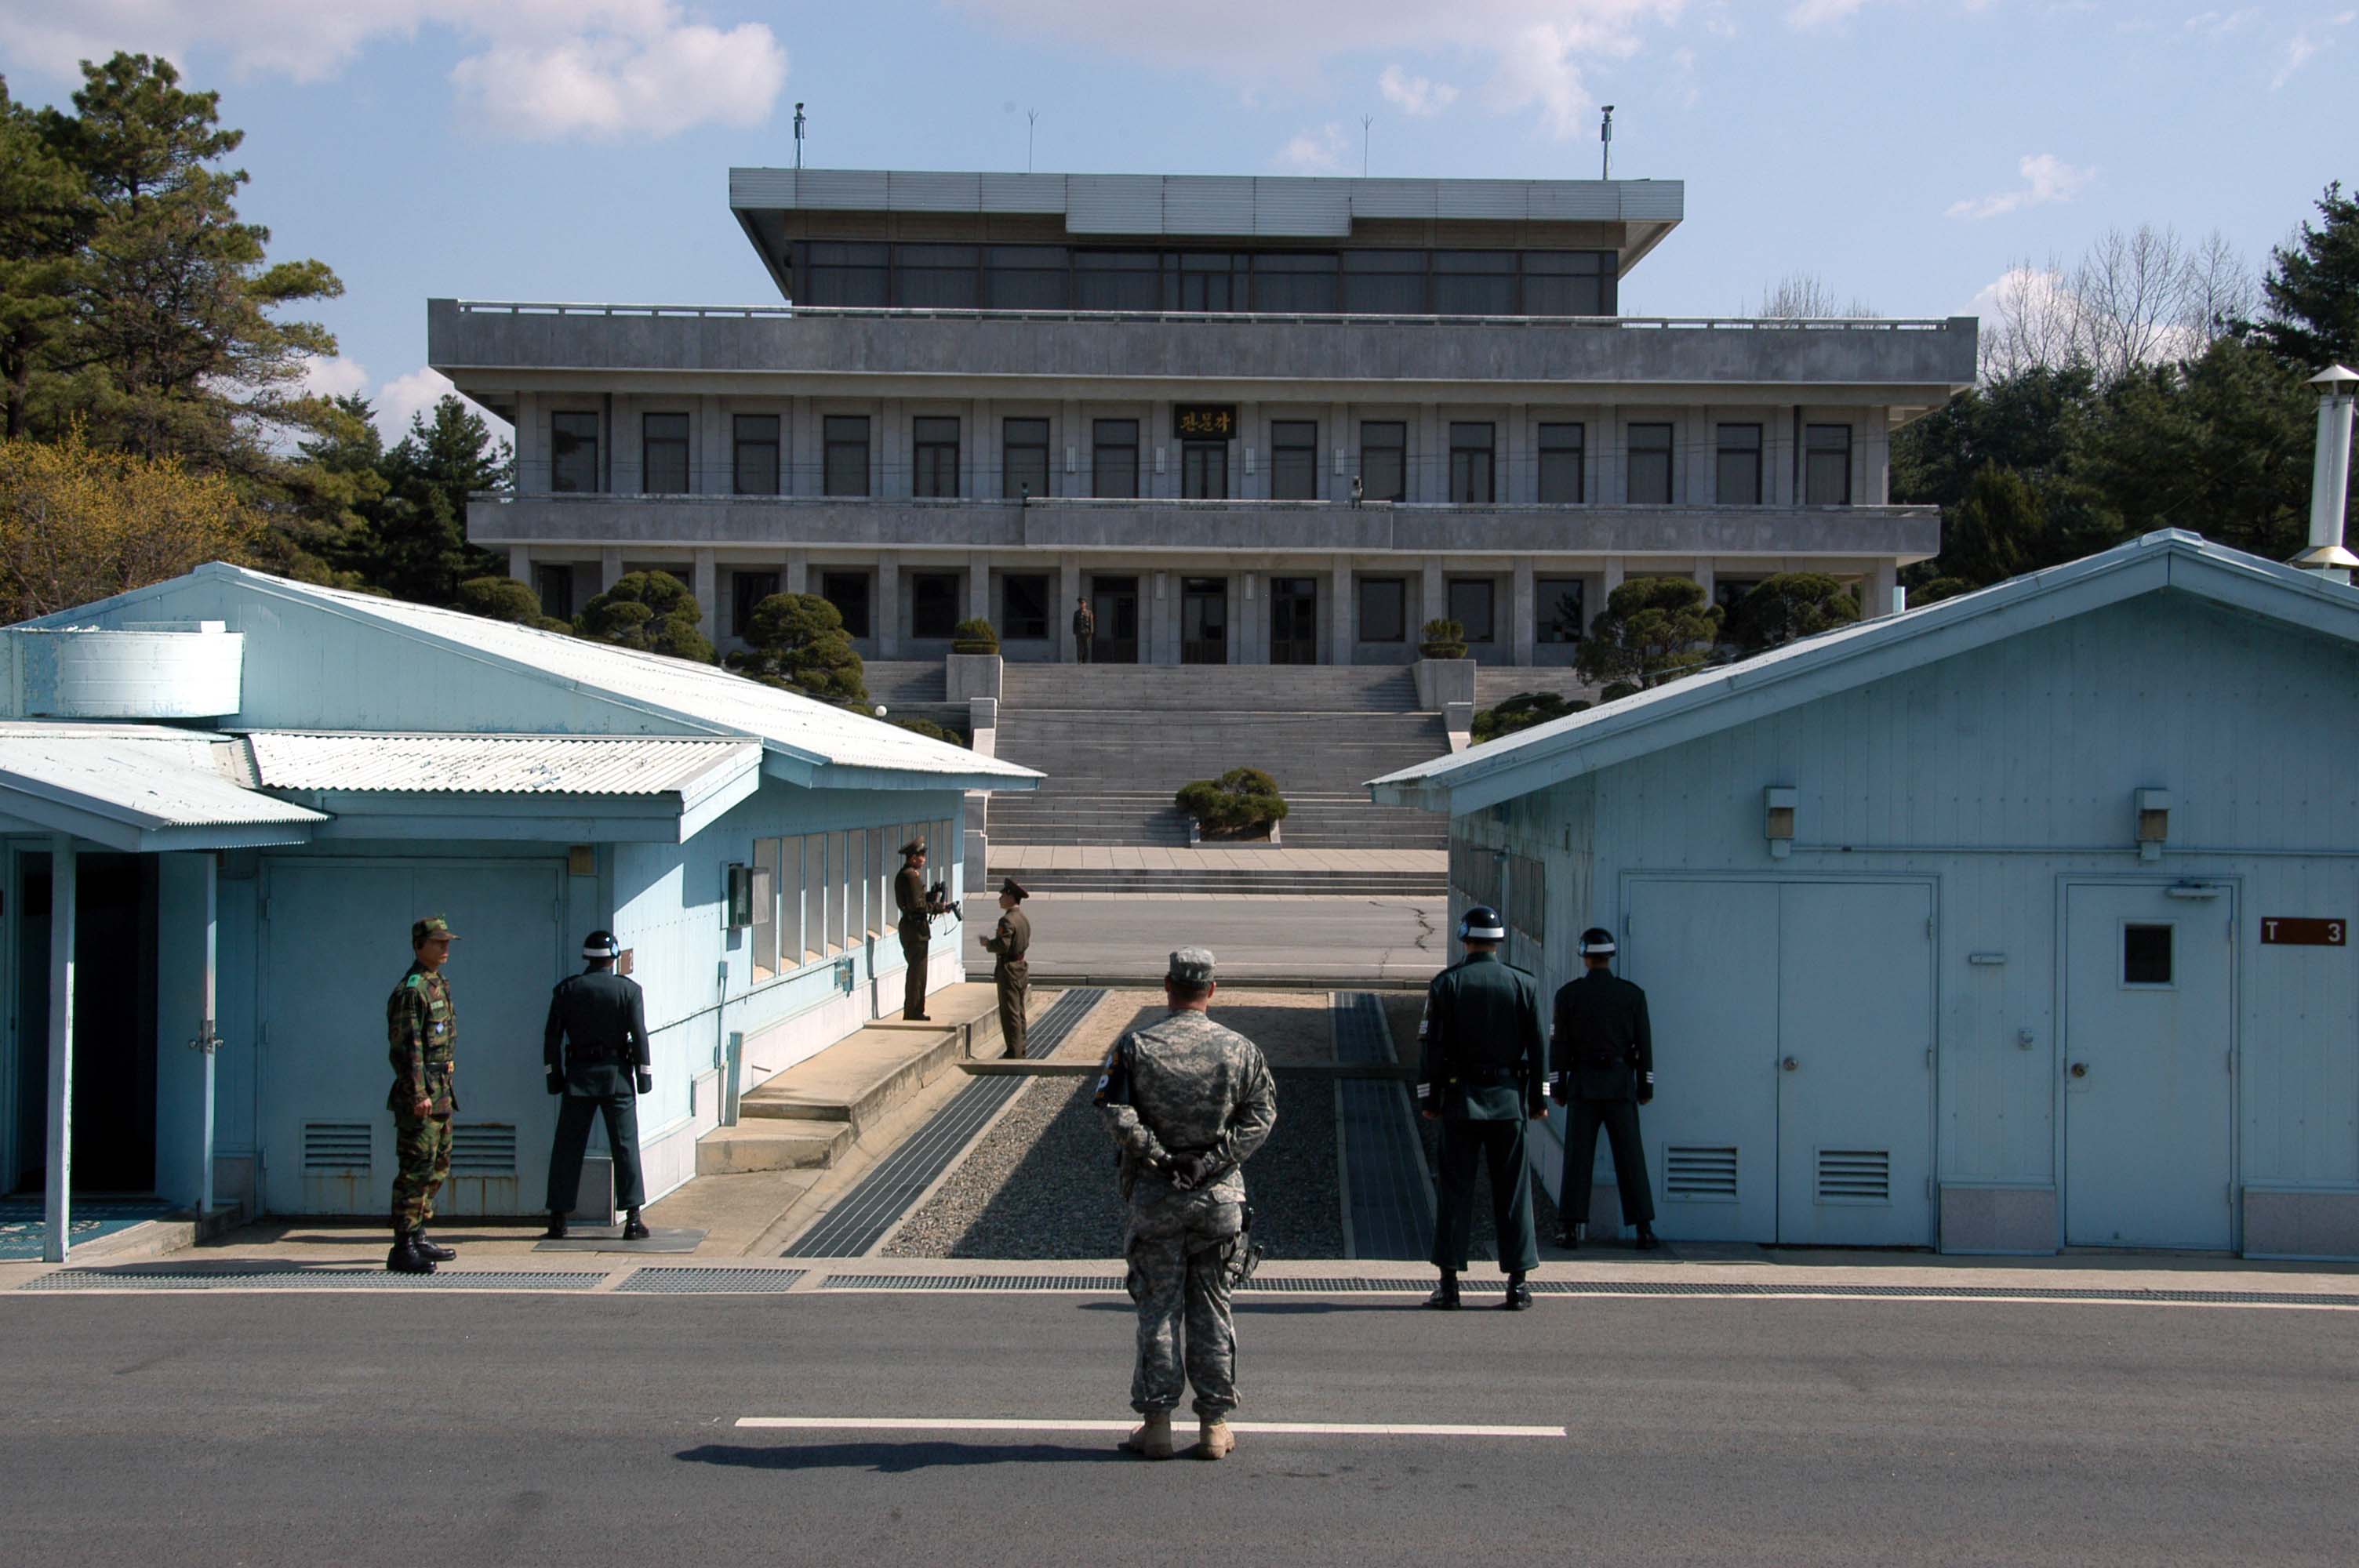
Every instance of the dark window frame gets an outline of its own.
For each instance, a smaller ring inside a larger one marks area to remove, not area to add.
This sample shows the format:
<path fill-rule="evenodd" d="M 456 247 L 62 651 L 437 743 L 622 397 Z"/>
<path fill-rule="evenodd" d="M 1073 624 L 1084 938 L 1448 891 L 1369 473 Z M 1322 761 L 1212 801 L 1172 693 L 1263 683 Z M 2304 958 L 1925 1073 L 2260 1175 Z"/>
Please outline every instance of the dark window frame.
<path fill-rule="evenodd" d="M 733 570 L 731 587 L 732 634 L 742 640 L 756 609 L 763 600 L 782 591 L 781 575 L 776 571 Z"/>
<path fill-rule="evenodd" d="M 550 438 L 550 490 L 552 493 L 602 493 L 604 490 L 604 477 L 601 461 L 601 416 L 593 411 L 558 410 L 551 413 Z M 577 482 L 585 476 L 588 483 Z"/>
<path fill-rule="evenodd" d="M 1007 572 L 1000 577 L 1001 623 L 998 629 L 1003 641 L 1046 641 L 1052 635 L 1051 606 L 1055 601 L 1057 590 L 1051 574 L 1032 572 Z M 1014 600 L 1017 584 L 1038 585 L 1038 605 L 1021 611 Z"/>
<path fill-rule="evenodd" d="M 1270 484 L 1272 500 L 1318 500 L 1318 422 L 1314 420 L 1272 420 L 1270 424 Z"/>
<path fill-rule="evenodd" d="M 1024 486 L 1029 463 L 1018 467 L 1013 454 L 1038 451 L 1039 485 L 1028 492 L 1033 497 L 1046 496 L 1053 492 L 1053 465 L 1051 460 L 1051 420 L 1038 416 L 1010 416 L 1003 419 L 1002 490 L 1003 499 L 1022 499 L 1027 494 Z M 1038 427 L 1038 442 L 1016 440 L 1016 426 Z"/>
<path fill-rule="evenodd" d="M 732 416 L 732 492 L 742 495 L 781 493 L 784 420 L 777 414 L 737 414 Z M 747 453 L 759 454 L 767 449 L 768 485 L 761 486 L 758 466 L 749 483 Z M 760 429 L 766 421 L 766 437 Z"/>
<path fill-rule="evenodd" d="M 822 415 L 822 493 L 828 497 L 851 498 L 867 497 L 873 493 L 872 463 L 872 420 L 868 415 Z M 856 470 L 858 489 L 844 488 L 851 483 L 853 471 L 849 455 L 856 449 L 858 456 Z M 855 424 L 859 429 L 856 441 L 850 433 Z M 839 455 L 845 460 L 840 467 Z"/>
<path fill-rule="evenodd" d="M 1408 492 L 1408 422 L 1398 420 L 1363 420 L 1360 427 L 1359 469 L 1364 500 L 1406 502 Z M 1371 476 L 1370 452 L 1394 453 L 1393 493 L 1389 493 Z M 1371 443 L 1371 433 L 1380 431 L 1397 431 L 1397 440 L 1390 443 Z"/>
<path fill-rule="evenodd" d="M 1450 578 L 1445 580 L 1444 599 L 1449 619 L 1458 622 L 1464 629 L 1465 640 L 1469 644 L 1495 645 L 1498 642 L 1498 584 L 1488 576 Z M 1479 626 L 1461 612 L 1458 599 L 1460 589 L 1480 589 L 1484 598 L 1484 615 Z"/>
<path fill-rule="evenodd" d="M 1188 440 L 1181 443 L 1181 498 L 1223 500 L 1229 498 L 1228 443 L 1224 441 Z"/>
<path fill-rule="evenodd" d="M 654 410 L 642 413 L 642 453 L 639 493 L 670 495 L 692 493 L 694 481 L 690 459 L 692 422 L 688 412 L 675 410 Z M 665 471 L 660 477 L 668 480 L 677 477 L 677 484 L 657 484 L 659 448 Z M 657 422 L 664 421 L 664 434 L 657 434 Z"/>
<path fill-rule="evenodd" d="M 1847 506 L 1853 503 L 1853 477 L 1854 427 L 1846 424 L 1809 424 L 1805 426 L 1803 473 L 1805 505 Z M 1836 492 L 1831 497 L 1822 495 L 1820 480 L 1822 470 L 1839 473 L 1840 482 L 1831 487 Z M 1822 465 L 1820 459 L 1832 457 L 1840 460 L 1836 465 Z"/>
<path fill-rule="evenodd" d="M 1676 428 L 1672 423 L 1658 421 L 1638 421 L 1627 425 L 1625 434 L 1625 494 L 1629 504 L 1673 504 L 1677 496 Z M 1651 460 L 1659 458 L 1661 465 L 1661 494 L 1656 499 L 1649 485 L 1647 494 L 1641 495 L 1639 458 L 1643 455 Z M 1647 432 L 1648 446 L 1639 445 L 1640 432 Z M 1655 432 L 1660 432 L 1660 446 L 1653 445 Z"/>
<path fill-rule="evenodd" d="M 843 616 L 845 635 L 855 640 L 868 638 L 873 625 L 873 606 L 875 596 L 875 574 L 857 570 L 823 570 L 819 573 L 819 595 L 835 606 Z M 858 584 L 857 596 L 846 592 L 841 598 L 836 591 L 840 585 Z"/>
<path fill-rule="evenodd" d="M 1544 504 L 1583 504 L 1586 482 L 1585 423 L 1550 421 L 1538 424 L 1536 465 L 1536 498 Z M 1568 466 L 1571 494 L 1565 494 Z M 1573 432 L 1569 439 L 1561 433 Z"/>
<path fill-rule="evenodd" d="M 929 569 L 909 572 L 910 611 L 910 635 L 913 640 L 945 641 L 954 638 L 956 624 L 962 619 L 965 596 L 964 573 Z"/>
<path fill-rule="evenodd" d="M 1136 499 L 1140 493 L 1139 419 L 1102 418 L 1092 420 L 1092 495 L 1096 498 L 1117 499 Z M 1110 490 L 1108 485 L 1120 480 L 1120 472 L 1109 469 L 1110 455 L 1118 464 L 1124 452 L 1127 452 L 1127 488 Z M 1121 439 L 1124 427 L 1127 427 L 1127 441 Z"/>
<path fill-rule="evenodd" d="M 958 416 L 914 416 L 911 420 L 912 493 L 913 498 L 954 499 L 962 494 L 962 428 Z M 941 427 L 947 426 L 948 438 L 942 439 Z"/>
<path fill-rule="evenodd" d="M 1766 501 L 1764 455 L 1764 426 L 1757 422 L 1717 423 L 1714 440 L 1714 502 L 1720 505 L 1760 505 Z"/>
<path fill-rule="evenodd" d="M 1534 581 L 1535 640 L 1543 644 L 1571 645 L 1581 642 L 1586 634 L 1587 607 L 1587 579 L 1577 576 L 1536 575 Z M 1575 610 L 1575 623 L 1570 632 L 1563 631 L 1558 614 L 1558 600 L 1566 588 L 1571 589 Z"/>
<path fill-rule="evenodd" d="M 1453 421 L 1449 424 L 1450 459 L 1450 501 L 1454 504 L 1489 505 L 1497 503 L 1497 427 L 1495 422 Z M 1482 432 L 1479 443 L 1472 433 Z"/>
<path fill-rule="evenodd" d="M 544 615 L 561 620 L 571 620 L 575 612 L 576 579 L 574 564 L 566 562 L 540 562 L 533 565 L 534 580 L 532 586 Z"/>
<path fill-rule="evenodd" d="M 1364 576 L 1355 580 L 1355 641 L 1386 643 L 1407 642 L 1408 629 L 1408 579 L 1401 576 Z M 1389 589 L 1394 599 L 1391 608 L 1392 629 L 1389 633 L 1370 631 L 1369 595 L 1371 589 Z"/>
<path fill-rule="evenodd" d="M 2121 986 L 2125 989 L 2175 989 L 2175 922 L 2125 922 L 2121 928 Z"/>

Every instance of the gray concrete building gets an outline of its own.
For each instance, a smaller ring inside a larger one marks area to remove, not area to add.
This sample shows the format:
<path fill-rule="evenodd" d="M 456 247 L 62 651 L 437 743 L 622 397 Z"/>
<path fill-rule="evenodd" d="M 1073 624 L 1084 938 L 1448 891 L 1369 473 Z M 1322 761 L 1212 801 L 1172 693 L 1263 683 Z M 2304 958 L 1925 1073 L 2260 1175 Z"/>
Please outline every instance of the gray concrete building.
<path fill-rule="evenodd" d="M 1888 503 L 1890 434 L 1973 381 L 1973 319 L 1729 319 L 1620 316 L 1620 282 L 1684 217 L 1680 182 L 964 174 L 742 168 L 731 171 L 731 206 L 788 303 L 725 308 L 429 300 L 429 362 L 517 428 L 516 492 L 472 503 L 468 529 L 563 615 L 632 568 L 658 566 L 690 582 L 724 648 L 762 596 L 812 591 L 836 601 L 867 658 L 935 658 L 965 617 L 991 620 L 1011 660 L 1073 659 L 1072 609 L 1092 603 L 1100 663 L 1408 664 L 1427 619 L 1457 619 L 1484 663 L 1564 665 L 1609 591 L 1629 576 L 1691 575 L 1723 602 L 1770 573 L 1810 568 L 1856 582 L 1872 614 L 1897 607 L 1897 569 L 1938 551 L 1938 513 Z"/>

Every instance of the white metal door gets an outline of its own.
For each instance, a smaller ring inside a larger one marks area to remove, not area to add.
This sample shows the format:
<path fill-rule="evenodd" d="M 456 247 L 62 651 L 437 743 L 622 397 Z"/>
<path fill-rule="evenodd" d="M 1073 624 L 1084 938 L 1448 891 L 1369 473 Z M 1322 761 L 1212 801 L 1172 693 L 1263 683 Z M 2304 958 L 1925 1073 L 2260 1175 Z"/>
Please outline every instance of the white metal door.
<path fill-rule="evenodd" d="M 1931 889 L 1923 883 L 1788 883 L 1781 889 L 1777 1099 L 1779 1168 L 1777 1239 L 1794 1245 L 1921 1246 L 1931 1244 L 1932 993 Z"/>
<path fill-rule="evenodd" d="M 2067 888 L 2064 1020 L 2065 1232 L 2071 1245 L 2226 1249 L 2233 1239 L 2233 888 L 2173 889 L 2158 884 L 2071 883 Z"/>
<path fill-rule="evenodd" d="M 448 970 L 460 1021 L 451 1179 L 436 1200 L 441 1213 L 512 1215 L 536 1209 L 554 1119 L 540 1071 L 539 1041 L 550 989 L 567 968 L 559 925 L 562 864 L 545 861 L 451 862 L 279 860 L 266 865 L 262 984 L 265 1207 L 279 1214 L 376 1214 L 388 1208 L 394 1168 L 384 1004 L 409 962 L 408 925 L 420 914 L 443 913 L 461 937 Z"/>
<path fill-rule="evenodd" d="M 1772 1241 L 1778 1235 L 1777 1092 L 1779 891 L 1775 883 L 1642 881 L 1630 884 L 1625 955 L 1616 972 L 1647 988 L 1658 1085 L 1658 1098 L 1640 1116 L 1657 1199 L 1658 1232 L 1675 1238 Z"/>

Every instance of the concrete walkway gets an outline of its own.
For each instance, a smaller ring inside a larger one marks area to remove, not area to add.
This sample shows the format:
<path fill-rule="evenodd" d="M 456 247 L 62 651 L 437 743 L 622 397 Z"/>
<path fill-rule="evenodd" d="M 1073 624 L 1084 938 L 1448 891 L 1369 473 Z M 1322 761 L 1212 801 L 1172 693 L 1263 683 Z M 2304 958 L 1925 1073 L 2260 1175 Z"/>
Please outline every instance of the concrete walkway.
<path fill-rule="evenodd" d="M 1148 846 L 992 845 L 988 860 L 993 875 L 1013 874 L 1021 879 L 1027 871 L 1105 871 L 1201 872 L 1246 871 L 1321 874 L 1360 871 L 1447 875 L 1448 854 L 1441 850 L 1354 850 L 1245 847 L 1164 848 Z"/>

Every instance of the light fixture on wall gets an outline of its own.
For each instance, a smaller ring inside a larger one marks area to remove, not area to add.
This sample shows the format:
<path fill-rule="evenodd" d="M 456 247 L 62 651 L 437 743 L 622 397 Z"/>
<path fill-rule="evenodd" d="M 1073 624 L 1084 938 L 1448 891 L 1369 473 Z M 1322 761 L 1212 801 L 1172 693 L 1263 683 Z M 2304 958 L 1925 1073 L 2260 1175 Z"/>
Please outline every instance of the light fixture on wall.
<path fill-rule="evenodd" d="M 1795 834 L 1795 823 L 1798 792 L 1793 786 L 1767 786 L 1764 792 L 1764 831 L 1772 858 L 1787 858 L 1790 853 Z"/>
<path fill-rule="evenodd" d="M 2150 861 L 2158 860 L 2164 844 L 2168 841 L 2171 799 L 2169 790 L 2158 788 L 2140 788 L 2136 793 L 2137 819 L 2136 838 L 2140 859 Z"/>
<path fill-rule="evenodd" d="M 1077 449 L 1073 445 L 1068 444 L 1065 455 L 1065 471 L 1069 474 L 1077 473 Z"/>
<path fill-rule="evenodd" d="M 1158 444 L 1154 449 L 1154 472 L 1158 475 L 1165 473 L 1166 460 L 1166 449 Z"/>

